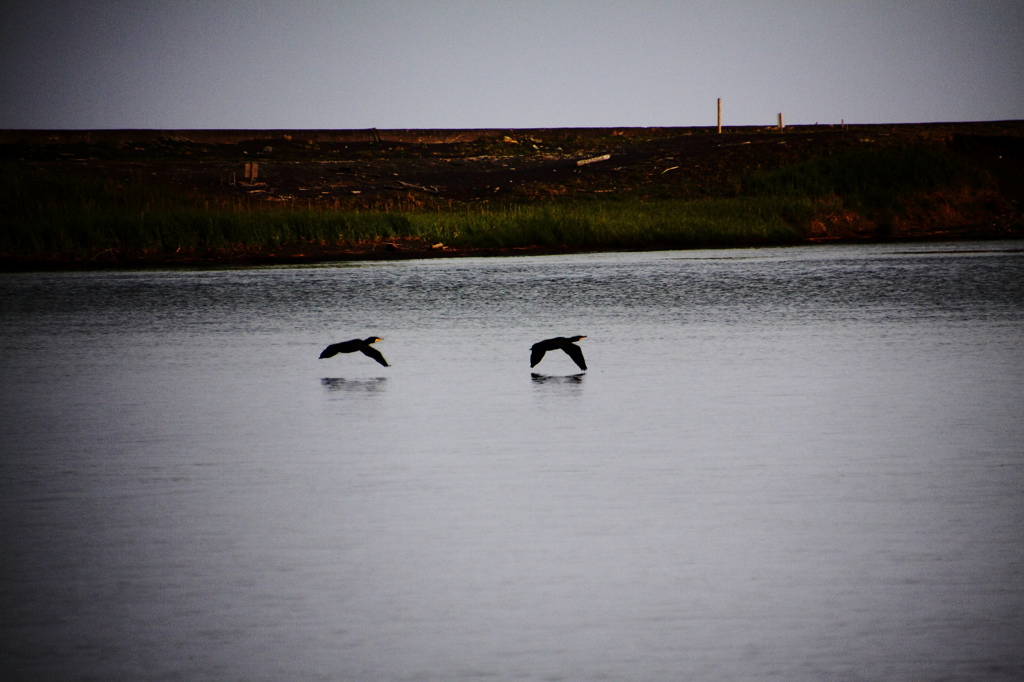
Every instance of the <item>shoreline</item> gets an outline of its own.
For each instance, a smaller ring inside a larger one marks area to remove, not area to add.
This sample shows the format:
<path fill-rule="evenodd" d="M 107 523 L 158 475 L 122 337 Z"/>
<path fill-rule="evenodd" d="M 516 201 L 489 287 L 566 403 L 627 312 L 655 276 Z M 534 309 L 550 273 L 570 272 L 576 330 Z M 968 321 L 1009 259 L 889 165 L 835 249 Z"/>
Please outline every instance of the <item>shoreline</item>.
<path fill-rule="evenodd" d="M 825 245 L 903 244 L 1010 241 L 1020 241 L 1024 251 L 1024 236 L 990 229 L 965 229 L 891 238 L 810 238 L 789 243 L 751 244 L 712 244 L 682 247 L 667 244 L 633 248 L 582 248 L 529 246 L 498 248 L 437 248 L 422 242 L 405 243 L 399 240 L 361 246 L 290 245 L 277 248 L 237 249 L 229 253 L 181 254 L 123 254 L 112 251 L 102 252 L 90 258 L 0 258 L 0 274 L 36 272 L 74 272 L 127 270 L 174 270 L 293 266 L 357 263 L 386 261 L 569 255 L 604 253 L 637 253 L 659 251 L 735 250 L 739 249 L 809 247 Z"/>
<path fill-rule="evenodd" d="M 259 266 L 379 260 L 507 256 L 832 243 L 902 242 L 1024 238 L 1024 121 L 957 123 L 726 127 L 720 135 L 707 127 L 433 130 L 161 130 L 0 131 L 0 162 L 5 174 L 0 189 L 0 271 Z M 772 211 L 776 233 L 712 229 L 667 233 L 682 224 L 717 225 L 723 215 L 739 222 Z M 672 204 L 642 236 L 631 207 L 651 207 L 651 213 Z M 916 175 L 930 173 L 937 164 L 960 175 L 914 184 Z M 490 240 L 485 233 L 501 220 L 521 231 Z M 596 232 L 615 211 L 620 231 Z M 712 206 L 694 219 L 686 207 L 710 201 Z M 780 209 L 769 204 L 775 197 L 792 201 Z M 894 171 L 893 164 L 915 160 L 917 165 Z M 214 221 L 229 226 L 213 235 Z M 920 158 L 898 154 L 918 149 Z"/>

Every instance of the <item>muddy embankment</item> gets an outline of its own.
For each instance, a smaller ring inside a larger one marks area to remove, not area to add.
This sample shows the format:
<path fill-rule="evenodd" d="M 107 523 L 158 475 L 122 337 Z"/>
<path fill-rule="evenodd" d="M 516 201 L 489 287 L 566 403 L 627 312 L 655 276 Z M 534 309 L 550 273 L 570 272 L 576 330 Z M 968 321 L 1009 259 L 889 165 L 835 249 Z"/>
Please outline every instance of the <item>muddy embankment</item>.
<path fill-rule="evenodd" d="M 197 130 L 0 131 L 0 157 L 8 187 L 24 174 L 101 179 L 129 188 L 142 183 L 163 188 L 183 201 L 257 209 L 283 208 L 406 213 L 493 209 L 498 206 L 627 201 L 648 202 L 738 198 L 754 194 L 789 192 L 814 203 L 813 213 L 797 217 L 801 242 L 1018 238 L 1024 236 L 1024 121 L 1007 122 L 761 127 L 687 128 L 490 129 L 472 130 Z M 217 252 L 174 249 L 131 250 L 95 243 L 92 254 L 30 253 L 7 244 L 1 256 L 4 268 L 234 262 L 293 262 L 366 258 L 396 258 L 582 250 L 572 245 L 520 244 L 504 248 L 444 247 L 400 237 L 339 243 L 237 244 Z M 914 168 L 896 172 L 890 183 L 877 177 L 885 172 L 885 153 L 919 148 L 959 170 L 947 180 L 913 182 Z M 0 199 L 10 231 L 40 209 L 28 203 L 44 200 L 7 187 Z M 673 245 L 652 243 L 649 249 Z"/>

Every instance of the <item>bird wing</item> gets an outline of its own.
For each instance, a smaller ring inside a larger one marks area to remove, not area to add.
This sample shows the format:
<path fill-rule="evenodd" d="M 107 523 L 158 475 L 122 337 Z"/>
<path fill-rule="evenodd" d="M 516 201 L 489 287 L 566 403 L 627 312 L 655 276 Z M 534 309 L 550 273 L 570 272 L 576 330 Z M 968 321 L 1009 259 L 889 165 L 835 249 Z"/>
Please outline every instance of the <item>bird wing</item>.
<path fill-rule="evenodd" d="M 573 344 L 570 343 L 563 346 L 563 349 L 582 370 L 587 370 L 587 368 L 581 348 Z"/>
<path fill-rule="evenodd" d="M 335 343 L 337 344 L 332 344 L 323 350 L 319 357 L 321 359 L 329 358 L 334 356 L 341 352 L 340 349 L 341 343 Z"/>
<path fill-rule="evenodd" d="M 538 347 L 539 345 L 534 345 L 531 349 L 531 367 L 535 366 L 541 361 L 545 354 L 545 349 Z"/>
<path fill-rule="evenodd" d="M 378 350 L 368 345 L 360 349 L 363 354 L 375 360 L 380 364 L 386 367 L 389 365 L 383 355 Z"/>

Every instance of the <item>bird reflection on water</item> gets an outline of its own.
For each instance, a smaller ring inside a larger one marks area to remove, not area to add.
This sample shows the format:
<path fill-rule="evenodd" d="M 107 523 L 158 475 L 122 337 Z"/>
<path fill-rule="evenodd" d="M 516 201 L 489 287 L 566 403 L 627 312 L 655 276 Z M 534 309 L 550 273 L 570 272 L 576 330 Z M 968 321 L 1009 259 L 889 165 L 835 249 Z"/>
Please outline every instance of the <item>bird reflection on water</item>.
<path fill-rule="evenodd" d="M 549 399 L 559 401 L 565 399 L 575 400 L 583 394 L 586 374 L 582 373 L 570 375 L 554 375 L 544 374 L 533 372 L 531 378 L 534 398 L 546 404 Z"/>
<path fill-rule="evenodd" d="M 531 373 L 531 379 L 536 384 L 572 385 L 577 385 L 582 384 L 586 374 L 582 373 L 571 375 L 548 375 L 536 373 Z"/>
<path fill-rule="evenodd" d="M 377 377 L 375 378 L 357 379 L 335 378 L 321 378 L 321 384 L 330 392 L 340 392 L 377 393 L 381 391 L 385 388 L 386 377 Z"/>

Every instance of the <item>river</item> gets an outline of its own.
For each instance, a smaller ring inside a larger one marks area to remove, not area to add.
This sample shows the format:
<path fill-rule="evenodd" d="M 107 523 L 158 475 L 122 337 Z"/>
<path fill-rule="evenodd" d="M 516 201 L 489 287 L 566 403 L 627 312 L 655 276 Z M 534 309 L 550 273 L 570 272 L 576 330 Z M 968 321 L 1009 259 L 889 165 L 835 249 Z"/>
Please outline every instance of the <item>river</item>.
<path fill-rule="evenodd" d="M 963 242 L 436 260 L 222 270 L 0 274 L 0 486 L 3 554 L 0 588 L 0 669 L 19 680 L 786 680 L 1018 680 L 1024 678 L 1024 255 L 1020 242 Z M 579 335 L 589 370 L 583 373 L 559 350 L 531 370 L 529 346 L 546 337 Z M 375 335 L 390 368 L 358 353 L 317 359 L 328 343 Z"/>

